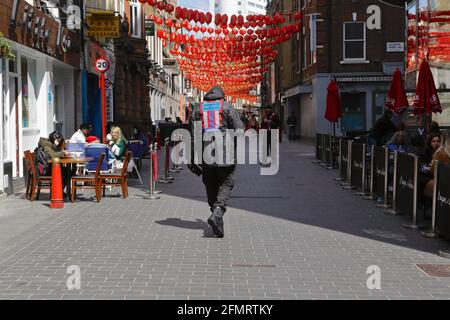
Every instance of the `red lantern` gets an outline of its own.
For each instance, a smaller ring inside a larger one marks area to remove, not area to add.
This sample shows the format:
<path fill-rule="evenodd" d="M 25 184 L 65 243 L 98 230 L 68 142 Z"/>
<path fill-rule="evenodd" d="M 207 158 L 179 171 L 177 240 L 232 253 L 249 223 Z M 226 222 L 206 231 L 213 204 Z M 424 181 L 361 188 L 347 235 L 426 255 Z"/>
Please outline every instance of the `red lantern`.
<path fill-rule="evenodd" d="M 183 8 L 182 13 L 182 17 L 180 17 L 184 20 L 187 18 L 188 10 L 187 8 Z"/>
<path fill-rule="evenodd" d="M 200 15 L 198 10 L 195 10 L 193 13 L 193 19 L 195 23 L 196 21 L 196 24 L 199 20 Z"/>
<path fill-rule="evenodd" d="M 139 0 L 140 3 L 143 4 L 147 2 L 147 0 Z"/>
<path fill-rule="evenodd" d="M 182 15 L 182 11 L 183 11 L 181 7 L 176 7 L 175 12 L 175 16 L 177 19 L 181 19 Z"/>
<path fill-rule="evenodd" d="M 156 24 L 161 25 L 163 23 L 163 19 L 159 17 L 155 20 L 155 22 Z"/>
<path fill-rule="evenodd" d="M 206 18 L 205 20 L 206 24 L 210 24 L 212 21 L 212 14 L 209 12 L 207 12 L 205 18 Z"/>
<path fill-rule="evenodd" d="M 236 29 L 232 29 L 232 34 L 234 35 L 236 35 L 240 32 Z"/>
<path fill-rule="evenodd" d="M 233 14 L 231 17 L 230 22 L 230 27 L 234 27 L 236 25 L 237 21 L 237 16 Z"/>
<path fill-rule="evenodd" d="M 199 26 L 195 25 L 193 28 L 193 31 L 197 33 L 197 31 L 198 33 L 200 29 Z"/>
<path fill-rule="evenodd" d="M 172 13 L 174 10 L 174 6 L 171 4 L 166 4 L 165 9 L 168 13 Z"/>
<path fill-rule="evenodd" d="M 206 20 L 206 16 L 204 12 L 200 12 L 199 17 L 199 22 L 202 24 L 204 24 Z"/>
<path fill-rule="evenodd" d="M 254 16 L 252 15 L 248 15 L 246 19 L 247 19 L 248 22 L 250 22 L 254 21 Z"/>
<path fill-rule="evenodd" d="M 204 33 L 208 30 L 207 29 L 205 26 L 201 26 L 200 29 L 201 32 Z"/>
<path fill-rule="evenodd" d="M 301 20 L 302 16 L 302 13 L 300 12 L 296 12 L 294 16 L 295 20 Z"/>
<path fill-rule="evenodd" d="M 165 8 L 166 5 L 164 1 L 159 1 L 157 4 L 157 8 L 160 10 L 166 9 Z"/>
<path fill-rule="evenodd" d="M 247 32 L 248 35 L 252 35 L 254 32 L 254 30 L 252 29 L 248 29 Z"/>
<path fill-rule="evenodd" d="M 155 6 L 157 4 L 157 0 L 147 0 L 147 3 L 151 6 Z"/>
<path fill-rule="evenodd" d="M 216 34 L 219 35 L 221 34 L 222 30 L 219 28 L 218 27 L 215 31 Z"/>
<path fill-rule="evenodd" d="M 222 22 L 221 21 L 222 17 L 220 13 L 217 13 L 215 16 L 215 24 L 218 25 Z"/>
<path fill-rule="evenodd" d="M 239 15 L 237 19 L 238 20 L 237 24 L 238 22 L 238 25 L 242 26 L 244 23 L 244 17 L 241 15 Z"/>
<path fill-rule="evenodd" d="M 189 21 L 192 21 L 193 19 L 193 10 L 191 9 L 189 9 L 187 13 L 187 18 L 185 18 Z"/>
<path fill-rule="evenodd" d="M 214 29 L 211 27 L 210 26 L 207 30 L 209 34 L 213 34 L 214 33 Z"/>
<path fill-rule="evenodd" d="M 170 28 L 173 26 L 173 21 L 171 19 L 167 19 L 165 22 L 166 26 Z"/>
<path fill-rule="evenodd" d="M 243 37 L 246 33 L 246 30 L 244 29 L 240 29 L 239 32 Z"/>
<path fill-rule="evenodd" d="M 222 26 L 227 26 L 228 22 L 228 18 L 227 14 L 223 14 L 225 15 L 222 15 L 221 22 Z"/>

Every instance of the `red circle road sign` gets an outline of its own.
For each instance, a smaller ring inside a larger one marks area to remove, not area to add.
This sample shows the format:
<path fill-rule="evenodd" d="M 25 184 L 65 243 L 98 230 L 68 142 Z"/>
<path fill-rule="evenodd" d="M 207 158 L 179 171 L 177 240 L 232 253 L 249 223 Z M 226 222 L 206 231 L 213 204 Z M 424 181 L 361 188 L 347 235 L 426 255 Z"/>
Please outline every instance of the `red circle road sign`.
<path fill-rule="evenodd" d="M 110 65 L 109 61 L 105 58 L 100 58 L 96 60 L 95 65 L 96 70 L 102 73 L 108 72 Z"/>

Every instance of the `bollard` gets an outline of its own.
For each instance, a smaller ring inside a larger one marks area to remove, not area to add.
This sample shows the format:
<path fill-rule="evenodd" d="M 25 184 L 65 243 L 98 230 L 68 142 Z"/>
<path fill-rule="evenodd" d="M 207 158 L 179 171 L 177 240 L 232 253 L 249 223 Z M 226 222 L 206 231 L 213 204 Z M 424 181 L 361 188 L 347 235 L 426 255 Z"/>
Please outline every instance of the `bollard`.
<path fill-rule="evenodd" d="M 413 210 L 413 222 L 410 224 L 407 223 L 402 225 L 406 228 L 416 230 L 423 229 L 426 227 L 423 225 L 418 225 L 417 222 L 417 203 L 418 183 L 419 162 L 418 156 L 414 155 L 414 166 L 415 170 L 414 175 L 414 196 L 413 203 L 414 201 Z"/>
<path fill-rule="evenodd" d="M 148 148 L 150 148 L 150 188 L 148 192 L 149 196 L 144 197 L 144 199 L 149 200 L 156 200 L 160 198 L 156 196 L 155 195 L 155 182 L 154 167 L 155 169 L 154 157 L 156 153 L 155 149 L 157 148 L 155 142 L 155 146 L 152 145 Z"/>
<path fill-rule="evenodd" d="M 321 161 L 320 166 L 325 167 L 327 167 L 326 160 L 326 152 L 325 139 L 325 135 L 322 135 L 322 143 L 321 141 L 322 147 L 322 163 Z"/>
<path fill-rule="evenodd" d="M 394 167 L 393 186 L 393 198 L 392 205 L 391 209 L 388 209 L 384 211 L 385 214 L 392 215 L 398 215 L 402 214 L 396 209 L 396 201 L 397 177 L 397 171 L 398 155 L 398 151 L 395 151 L 394 156 Z M 387 198 L 387 193 L 385 197 Z M 388 173 L 389 172 L 385 173 L 388 174 Z"/>
<path fill-rule="evenodd" d="M 172 162 L 172 168 L 168 171 L 170 172 L 174 172 L 176 173 L 181 171 L 178 167 L 178 163 L 179 155 L 177 151 L 175 154 L 175 162 Z M 177 144 L 181 143 L 181 141 L 177 141 L 179 142 L 174 146 L 175 148 Z M 179 140 L 178 138 L 177 140 Z"/>
<path fill-rule="evenodd" d="M 60 209 L 64 208 L 63 193 L 62 177 L 61 170 L 61 160 L 58 158 L 52 158 L 52 172 L 51 195 L 51 199 L 50 208 L 55 209 Z"/>
<path fill-rule="evenodd" d="M 159 183 L 167 184 L 172 183 L 174 179 L 173 177 L 169 177 L 169 159 L 170 155 L 169 138 L 166 138 L 165 142 L 164 151 L 165 151 L 164 176 L 159 179 L 158 180 Z"/>
<path fill-rule="evenodd" d="M 428 231 L 421 232 L 422 236 L 426 237 L 427 238 L 439 238 L 440 236 L 436 229 L 436 212 L 437 190 L 437 181 L 438 173 L 439 161 L 435 160 L 434 165 L 434 170 L 433 174 L 434 178 L 433 189 L 432 210 L 432 216 L 431 229 Z"/>

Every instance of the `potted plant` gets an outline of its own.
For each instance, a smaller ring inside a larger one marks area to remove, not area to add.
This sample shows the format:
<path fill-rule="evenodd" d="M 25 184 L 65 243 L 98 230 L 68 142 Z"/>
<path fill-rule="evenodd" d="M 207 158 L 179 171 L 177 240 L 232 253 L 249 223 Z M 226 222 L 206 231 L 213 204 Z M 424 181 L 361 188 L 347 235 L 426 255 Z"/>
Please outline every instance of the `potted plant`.
<path fill-rule="evenodd" d="M 13 51 L 10 43 L 4 38 L 2 33 L 0 31 L 0 58 L 4 57 L 8 60 L 15 60 L 16 57 Z"/>

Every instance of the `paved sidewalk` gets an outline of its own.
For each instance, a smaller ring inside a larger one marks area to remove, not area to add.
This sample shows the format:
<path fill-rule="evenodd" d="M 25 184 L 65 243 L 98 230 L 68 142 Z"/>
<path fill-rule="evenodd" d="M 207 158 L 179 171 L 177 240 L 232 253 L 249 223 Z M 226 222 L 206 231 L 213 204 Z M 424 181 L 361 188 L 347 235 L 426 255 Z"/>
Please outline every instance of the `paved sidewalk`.
<path fill-rule="evenodd" d="M 64 210 L 49 210 L 47 196 L 32 204 L 17 196 L 0 201 L 0 299 L 288 299 L 450 299 L 450 278 L 433 278 L 420 271 L 415 265 L 425 263 L 450 264 L 450 260 L 436 256 L 437 250 L 450 247 L 447 242 L 422 238 L 418 232 L 405 229 L 400 225 L 407 218 L 386 216 L 372 202 L 363 200 L 352 192 L 341 188 L 333 180 L 337 173 L 312 164 L 314 146 L 286 142 L 281 145 L 281 169 L 277 176 L 259 176 L 259 166 L 243 166 L 238 169 L 236 186 L 230 208 L 225 217 L 225 239 L 215 239 L 206 222 L 209 214 L 201 180 L 186 169 L 173 175 L 177 178 L 173 184 L 157 186 L 164 191 L 159 201 L 144 200 L 146 187 L 133 181 L 128 200 L 121 199 L 115 190 L 98 204 L 92 200 L 93 193 L 82 193 L 75 204 L 66 203 Z M 368 290 L 366 283 L 368 276 L 365 271 L 373 264 L 381 268 L 381 290 Z M 68 266 L 79 265 L 81 272 L 81 290 L 67 290 Z M 146 163 L 143 169 L 143 180 L 148 180 Z"/>

